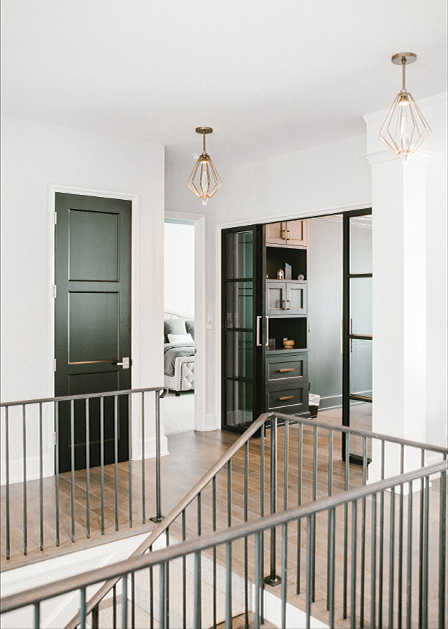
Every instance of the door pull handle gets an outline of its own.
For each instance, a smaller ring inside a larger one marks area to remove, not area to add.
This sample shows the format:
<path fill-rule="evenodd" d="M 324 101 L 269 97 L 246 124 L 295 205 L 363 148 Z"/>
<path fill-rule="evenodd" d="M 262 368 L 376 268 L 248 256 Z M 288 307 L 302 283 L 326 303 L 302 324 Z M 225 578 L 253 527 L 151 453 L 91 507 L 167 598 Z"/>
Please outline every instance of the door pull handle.
<path fill-rule="evenodd" d="M 129 369 L 131 364 L 131 361 L 129 357 L 124 357 L 122 361 L 123 362 L 113 362 L 114 365 L 123 367 L 123 369 Z"/>
<path fill-rule="evenodd" d="M 284 397 L 277 398 L 280 400 L 278 401 L 284 401 L 294 399 L 294 396 L 286 396 Z"/>
<path fill-rule="evenodd" d="M 269 318 L 270 317 L 266 316 L 266 342 L 265 347 L 268 348 L 269 348 Z"/>
<path fill-rule="evenodd" d="M 261 341 L 260 332 L 260 328 L 261 316 L 257 316 L 256 338 L 256 346 L 258 347 L 262 345 Z"/>
<path fill-rule="evenodd" d="M 292 372 L 294 371 L 294 368 L 288 368 L 286 369 L 279 369 L 278 371 L 279 373 Z"/>

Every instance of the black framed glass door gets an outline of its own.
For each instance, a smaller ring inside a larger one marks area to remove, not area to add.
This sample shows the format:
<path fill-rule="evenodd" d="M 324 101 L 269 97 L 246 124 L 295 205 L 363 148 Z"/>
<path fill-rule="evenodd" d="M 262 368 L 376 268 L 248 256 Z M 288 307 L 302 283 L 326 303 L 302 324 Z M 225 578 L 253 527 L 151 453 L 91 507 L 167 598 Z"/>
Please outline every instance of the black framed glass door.
<path fill-rule="evenodd" d="M 344 213 L 343 232 L 344 245 L 343 250 L 343 425 L 368 430 L 372 429 L 372 404 L 373 400 L 372 385 L 372 285 L 373 280 L 372 267 L 372 216 L 370 209 Z M 350 461 L 362 463 L 364 454 L 362 438 L 352 437 L 350 443 Z M 367 459 L 371 460 L 370 444 L 368 444 Z M 344 459 L 346 454 L 344 449 Z"/>
<path fill-rule="evenodd" d="M 232 228 L 223 231 L 222 240 L 222 425 L 225 429 L 242 432 L 254 421 L 261 411 L 260 403 L 264 398 L 259 389 L 263 380 L 262 373 L 263 365 L 262 294 L 260 248 L 261 227 L 253 225 L 246 227 Z"/>

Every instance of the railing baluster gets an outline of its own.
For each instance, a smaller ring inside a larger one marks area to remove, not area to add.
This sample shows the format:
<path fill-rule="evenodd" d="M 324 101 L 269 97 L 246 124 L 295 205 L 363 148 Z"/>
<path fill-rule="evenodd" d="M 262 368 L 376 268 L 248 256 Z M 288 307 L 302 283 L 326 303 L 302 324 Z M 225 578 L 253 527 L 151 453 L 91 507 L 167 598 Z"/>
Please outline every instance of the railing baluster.
<path fill-rule="evenodd" d="M 347 619 L 348 599 L 348 568 L 347 561 L 344 561 L 343 566 L 343 619 Z M 347 492 L 349 488 L 349 469 L 350 447 L 350 434 L 348 431 L 345 435 L 345 481 L 344 488 Z M 344 557 L 348 557 L 348 505 L 347 502 L 344 506 Z"/>
<path fill-rule="evenodd" d="M 55 440 L 56 442 L 54 446 L 55 464 L 55 502 L 56 546 L 59 547 L 60 543 L 60 520 L 59 497 L 59 433 L 60 435 L 59 426 L 59 402 L 55 402 L 55 414 L 54 427 L 56 439 Z"/>
<path fill-rule="evenodd" d="M 154 569 L 152 564 L 149 569 L 149 573 L 150 595 L 150 602 L 149 600 L 150 608 L 150 629 L 154 629 Z M 149 555 L 152 551 L 152 546 L 150 546 L 148 550 Z"/>
<path fill-rule="evenodd" d="M 131 574 L 131 629 L 135 629 L 135 574 L 133 571 Z"/>
<path fill-rule="evenodd" d="M 246 535 L 244 539 L 244 596 L 245 618 L 245 624 L 248 628 L 249 620 L 249 585 L 248 562 L 248 539 Z M 249 458 L 249 441 L 247 441 L 245 445 L 244 462 L 244 522 L 248 522 L 248 480 Z"/>
<path fill-rule="evenodd" d="M 7 406 L 5 409 L 5 454 L 6 476 L 6 559 L 9 560 L 10 558 L 10 486 L 10 476 L 9 449 L 9 409 Z"/>
<path fill-rule="evenodd" d="M 310 629 L 311 613 L 312 596 L 311 577 L 311 567 L 312 551 L 311 547 L 312 537 L 311 526 L 312 528 L 311 516 L 307 516 L 307 535 L 306 558 L 306 629 Z"/>
<path fill-rule="evenodd" d="M 129 522 L 129 526 L 131 529 L 133 525 L 132 488 L 132 418 L 132 396 L 133 395 L 129 394 L 128 399 L 128 494 Z"/>
<path fill-rule="evenodd" d="M 403 601 L 403 538 L 404 534 L 403 530 L 404 512 L 404 486 L 400 485 L 399 508 L 399 522 L 398 531 L 399 535 L 398 544 L 398 555 L 399 553 L 398 562 L 398 621 L 397 623 L 398 629 L 402 629 Z M 400 450 L 400 474 L 404 474 L 404 446 L 402 443 Z"/>
<path fill-rule="evenodd" d="M 425 511 L 424 516 L 425 520 L 424 531 L 425 529 L 424 542 L 424 566 L 423 595 L 422 597 L 423 601 L 422 605 L 423 609 L 422 618 L 424 627 L 428 627 L 428 589 L 429 573 L 428 575 L 429 567 L 429 516 L 430 494 L 430 481 L 428 475 L 425 478 Z"/>
<path fill-rule="evenodd" d="M 96 605 L 92 610 L 91 615 L 92 621 L 91 623 L 92 629 L 99 629 L 99 605 Z"/>
<path fill-rule="evenodd" d="M 364 628 L 364 611 L 365 589 L 365 567 L 366 545 L 366 498 L 362 498 L 362 512 L 361 535 L 361 564 L 360 569 L 361 577 L 360 608 L 360 627 Z M 362 483 L 365 487 L 367 480 L 367 440 L 365 436 L 363 438 L 363 468 Z"/>
<path fill-rule="evenodd" d="M 23 539 L 24 555 L 27 555 L 27 455 L 26 432 L 26 407 L 24 403 L 22 406 L 22 440 L 23 472 L 23 479 L 22 483 L 23 491 Z"/>
<path fill-rule="evenodd" d="M 100 458 L 101 490 L 101 534 L 104 535 L 104 527 L 105 523 L 104 520 L 105 516 L 104 493 L 104 398 L 102 395 L 100 398 Z"/>
<path fill-rule="evenodd" d="M 313 425 L 313 501 L 317 501 L 317 472 L 318 450 L 318 427 Z M 316 516 L 313 514 L 312 520 L 313 524 L 312 537 L 312 599 L 315 603 L 315 593 L 316 571 Z"/>
<path fill-rule="evenodd" d="M 303 425 L 301 422 L 299 425 L 298 450 L 298 506 L 301 506 L 302 502 L 302 483 L 303 461 Z M 297 573 L 296 594 L 300 596 L 301 570 L 301 533 L 302 523 L 301 519 L 298 519 L 297 524 Z"/>
<path fill-rule="evenodd" d="M 187 615 L 187 605 L 186 574 L 186 558 L 185 554 L 182 558 L 182 578 L 183 608 L 182 612 L 183 618 L 183 629 L 186 629 Z M 216 550 L 214 547 L 214 615 L 216 615 L 216 599 L 215 601 L 216 593 Z M 186 513 L 185 508 L 182 512 L 182 541 L 186 541 Z M 214 625 L 216 625 L 216 620 L 214 620 Z"/>
<path fill-rule="evenodd" d="M 446 510 L 447 504 L 447 472 L 442 470 L 440 480 L 440 489 L 439 528 L 439 604 L 438 617 L 439 629 L 445 629 L 445 612 L 446 590 L 446 559 L 447 537 L 447 514 Z M 446 454 L 444 458 L 446 461 Z"/>
<path fill-rule="evenodd" d="M 85 403 L 85 418 L 86 440 L 86 535 L 89 540 L 90 536 L 90 409 L 89 400 L 90 399 L 86 398 Z"/>
<path fill-rule="evenodd" d="M 42 403 L 39 403 L 39 504 L 40 526 L 40 550 L 43 551 L 44 547 L 43 515 L 43 436 L 42 413 Z"/>
<path fill-rule="evenodd" d="M 285 434 L 284 457 L 284 510 L 288 510 L 288 490 L 289 468 L 289 420 L 285 420 Z"/>
<path fill-rule="evenodd" d="M 277 484 L 278 480 L 277 459 L 277 418 L 273 417 L 271 420 L 271 437 L 270 460 L 270 492 L 271 514 L 275 514 L 277 511 Z M 270 532 L 270 574 L 265 579 L 265 583 L 266 583 L 272 586 L 278 585 L 281 581 L 280 577 L 276 574 L 276 530 L 274 526 Z"/>
<path fill-rule="evenodd" d="M 71 535 L 72 543 L 76 542 L 75 541 L 75 436 L 74 421 L 75 417 L 74 406 L 74 400 L 71 400 L 70 405 L 70 455 L 71 467 L 70 465 L 71 473 Z"/>
<path fill-rule="evenodd" d="M 382 629 L 383 625 L 383 599 L 384 577 L 384 528 L 385 508 L 384 491 L 381 491 L 380 502 L 380 537 L 379 560 L 379 610 L 378 625 L 379 629 Z M 385 476 L 385 444 L 384 440 L 381 440 L 381 480 L 383 480 Z"/>
<path fill-rule="evenodd" d="M 155 476 L 156 482 L 156 516 L 150 519 L 157 523 L 161 522 L 163 518 L 162 513 L 162 502 L 161 479 L 161 436 L 160 413 L 160 391 L 155 391 L 155 430 L 156 452 L 156 472 Z"/>
<path fill-rule="evenodd" d="M 35 603 L 34 606 L 34 627 L 35 629 L 39 629 L 40 627 L 40 603 Z"/>
<path fill-rule="evenodd" d="M 333 486 L 333 429 L 330 428 L 329 433 L 329 453 L 328 476 L 328 496 L 332 496 Z M 330 601 L 329 600 L 330 582 L 329 584 L 330 576 L 330 571 L 331 553 L 327 551 L 327 610 L 329 610 Z M 328 530 L 327 539 L 330 540 L 330 519 L 328 516 Z"/>
<path fill-rule="evenodd" d="M 372 526 L 371 557 L 371 615 L 370 613 L 371 619 L 370 624 L 373 629 L 375 627 L 376 619 L 376 551 L 377 529 L 377 495 L 376 493 L 372 495 Z"/>
<path fill-rule="evenodd" d="M 227 465 L 227 523 L 228 527 L 232 527 L 232 460 L 230 459 Z"/>
<path fill-rule="evenodd" d="M 119 529 L 118 497 L 118 396 L 114 395 L 114 416 L 113 420 L 114 432 L 114 470 L 115 492 L 114 500 L 115 506 L 115 530 L 118 531 Z"/>
<path fill-rule="evenodd" d="M 142 523 L 145 524 L 146 520 L 146 500 L 145 477 L 145 404 L 144 391 L 141 394 L 141 445 L 142 453 L 141 451 L 142 463 L 141 462 L 142 469 Z"/>
<path fill-rule="evenodd" d="M 113 601 L 112 605 L 113 609 L 113 629 L 117 629 L 117 589 L 115 584 L 113 587 Z"/>
<path fill-rule="evenodd" d="M 356 625 L 356 575 L 357 553 L 357 502 L 356 500 L 352 502 L 352 528 L 351 571 L 351 601 L 350 624 L 351 629 L 355 629 Z"/>
<path fill-rule="evenodd" d="M 227 542 L 226 545 L 226 606 L 225 625 L 225 629 L 232 629 L 232 551 L 231 542 Z"/>
<path fill-rule="evenodd" d="M 413 532 L 413 483 L 411 480 L 409 483 L 408 508 L 408 522 L 407 545 L 408 545 L 407 552 L 407 627 L 412 627 L 412 566 L 413 554 L 412 550 Z"/>
<path fill-rule="evenodd" d="M 287 523 L 283 523 L 282 528 L 282 559 L 281 570 L 282 592 L 282 616 L 281 625 L 282 629 L 286 629 L 286 615 L 287 593 L 287 557 L 288 531 L 288 527 Z"/>
<path fill-rule="evenodd" d="M 194 626 L 198 628 L 202 627 L 201 610 L 201 552 L 196 552 L 194 556 L 195 557 L 194 570 Z M 161 625 L 163 628 L 164 624 Z"/>
<path fill-rule="evenodd" d="M 170 565 L 167 561 L 166 572 L 166 614 L 165 625 L 166 629 L 169 629 L 170 623 Z M 166 546 L 169 547 L 170 543 L 170 532 L 168 527 L 166 531 Z"/>
<path fill-rule="evenodd" d="M 390 539 L 389 562 L 389 623 L 388 628 L 392 629 L 394 624 L 394 562 L 395 540 L 395 488 L 391 488 L 390 503 L 390 524 L 389 531 Z"/>
<path fill-rule="evenodd" d="M 128 598 L 127 594 L 128 582 L 128 574 L 124 574 L 122 577 L 122 628 L 127 629 L 128 625 Z"/>
<path fill-rule="evenodd" d="M 260 511 L 260 515 L 263 519 L 265 512 L 265 494 L 264 490 L 265 482 L 265 445 L 266 425 L 264 422 L 260 429 L 261 433 L 260 438 L 260 476 L 261 492 Z M 264 579 L 261 579 L 261 589 L 260 616 L 260 622 L 264 623 Z M 261 533 L 261 569 L 264 575 L 264 530 Z"/>
<path fill-rule="evenodd" d="M 423 589 L 424 567 L 423 556 L 424 558 L 424 498 L 425 500 L 424 491 L 424 479 L 423 477 L 420 484 L 420 521 L 419 544 L 419 594 L 420 592 L 419 601 L 419 627 L 421 627 L 423 622 L 422 610 L 422 598 L 421 594 Z M 424 467 L 425 461 L 425 453 L 422 447 L 421 452 L 421 467 Z"/>
<path fill-rule="evenodd" d="M 262 591 L 262 577 L 261 570 L 262 572 L 261 557 L 261 533 L 256 533 L 255 536 L 255 610 L 254 629 L 260 629 L 260 606 Z M 214 621 L 214 628 L 216 624 Z"/>
<path fill-rule="evenodd" d="M 334 628 L 335 589 L 335 554 L 336 550 L 335 545 L 335 517 L 336 513 L 334 508 L 329 510 L 329 562 L 327 598 L 328 602 L 329 618 L 329 626 Z"/>
<path fill-rule="evenodd" d="M 87 588 L 83 587 L 80 590 L 80 596 L 81 600 L 80 605 L 80 617 L 81 621 L 80 626 L 81 629 L 86 629 L 86 589 Z"/>

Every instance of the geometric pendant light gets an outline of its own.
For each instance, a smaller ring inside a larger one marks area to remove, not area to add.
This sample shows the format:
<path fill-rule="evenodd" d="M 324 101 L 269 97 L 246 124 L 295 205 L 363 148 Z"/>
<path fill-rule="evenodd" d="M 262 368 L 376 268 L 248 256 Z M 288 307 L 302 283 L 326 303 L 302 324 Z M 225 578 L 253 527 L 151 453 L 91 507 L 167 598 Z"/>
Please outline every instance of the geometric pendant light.
<path fill-rule="evenodd" d="M 206 151 L 206 146 L 205 135 L 213 132 L 213 129 L 209 127 L 197 127 L 196 132 L 203 135 L 203 152 L 199 157 L 195 165 L 187 183 L 188 187 L 195 193 L 197 197 L 201 198 L 203 205 L 206 205 L 209 198 L 211 198 L 222 185 L 221 179 L 212 160 Z"/>
<path fill-rule="evenodd" d="M 406 65 L 416 61 L 417 55 L 413 53 L 406 52 L 394 55 L 391 59 L 392 63 L 396 65 L 401 65 L 402 69 L 402 89 L 397 95 L 385 120 L 379 134 L 379 138 L 395 153 L 401 156 L 403 161 L 406 161 L 409 154 L 413 153 L 418 149 L 432 132 L 420 109 L 411 94 L 406 90 L 405 75 Z"/>

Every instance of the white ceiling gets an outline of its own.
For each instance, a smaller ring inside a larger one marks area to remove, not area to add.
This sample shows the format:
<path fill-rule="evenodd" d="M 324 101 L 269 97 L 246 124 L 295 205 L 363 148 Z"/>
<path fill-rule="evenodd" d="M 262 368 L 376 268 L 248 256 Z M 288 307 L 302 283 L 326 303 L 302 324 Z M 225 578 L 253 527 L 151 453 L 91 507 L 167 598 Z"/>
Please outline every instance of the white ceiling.
<path fill-rule="evenodd" d="M 363 114 L 389 107 L 400 86 L 400 69 L 390 63 L 390 55 L 407 50 L 418 53 L 418 61 L 408 69 L 408 87 L 416 100 L 446 91 L 446 1 L 438 0 L 220 0 L 3 0 L 3 109 L 6 114 L 166 144 L 173 152 L 200 152 L 200 138 L 194 132 L 195 126 L 210 125 L 216 129 L 208 144 L 212 156 L 231 154 L 251 159 L 278 154 L 364 132 Z"/>

